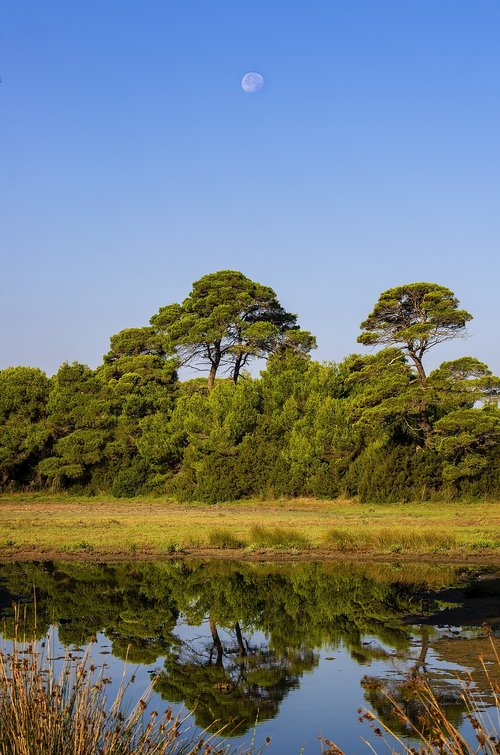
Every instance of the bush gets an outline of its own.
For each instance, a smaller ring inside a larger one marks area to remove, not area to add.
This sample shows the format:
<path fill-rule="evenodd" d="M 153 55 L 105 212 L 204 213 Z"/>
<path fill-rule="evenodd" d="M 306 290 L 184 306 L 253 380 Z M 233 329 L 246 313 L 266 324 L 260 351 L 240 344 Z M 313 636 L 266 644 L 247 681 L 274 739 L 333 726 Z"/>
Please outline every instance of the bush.
<path fill-rule="evenodd" d="M 378 503 L 400 502 L 416 500 L 428 500 L 441 485 L 441 464 L 436 451 L 418 448 L 414 445 L 387 445 L 373 444 L 364 450 L 351 465 L 346 476 L 346 487 L 350 494 L 359 495 L 361 502 Z"/>
<path fill-rule="evenodd" d="M 148 469 L 147 463 L 139 457 L 136 457 L 131 461 L 129 466 L 121 469 L 113 479 L 111 491 L 113 495 L 118 498 L 123 497 L 132 497 L 140 493 L 143 486 L 146 480 Z"/>

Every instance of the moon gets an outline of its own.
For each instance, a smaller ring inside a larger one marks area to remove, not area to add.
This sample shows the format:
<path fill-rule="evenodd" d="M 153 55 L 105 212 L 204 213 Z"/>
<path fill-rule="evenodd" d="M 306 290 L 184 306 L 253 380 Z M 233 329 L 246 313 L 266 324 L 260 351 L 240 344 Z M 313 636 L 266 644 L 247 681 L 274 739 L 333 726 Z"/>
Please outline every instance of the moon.
<path fill-rule="evenodd" d="M 253 93 L 259 90 L 263 87 L 264 83 L 264 78 L 260 73 L 251 71 L 245 74 L 241 81 L 241 86 L 244 92 L 249 93 Z"/>

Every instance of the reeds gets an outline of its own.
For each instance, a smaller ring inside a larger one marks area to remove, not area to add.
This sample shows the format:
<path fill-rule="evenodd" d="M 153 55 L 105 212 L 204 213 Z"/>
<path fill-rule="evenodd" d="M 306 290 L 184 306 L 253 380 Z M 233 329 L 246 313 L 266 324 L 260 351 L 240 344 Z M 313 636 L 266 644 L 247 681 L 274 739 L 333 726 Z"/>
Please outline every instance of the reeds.
<path fill-rule="evenodd" d="M 188 715 L 174 715 L 169 708 L 161 718 L 156 711 L 145 714 L 152 689 L 152 685 L 128 714 L 123 712 L 127 683 L 123 676 L 115 700 L 109 705 L 105 689 L 110 681 L 102 669 L 97 669 L 92 663 L 89 651 L 79 658 L 67 651 L 62 659 L 54 659 L 52 655 L 52 643 L 50 635 L 42 642 L 26 642 L 17 636 L 0 650 L 0 755 L 193 755 L 198 752 L 207 755 L 217 755 L 228 752 L 228 747 L 220 741 L 221 730 L 213 734 L 206 733 L 202 737 L 189 733 Z"/>

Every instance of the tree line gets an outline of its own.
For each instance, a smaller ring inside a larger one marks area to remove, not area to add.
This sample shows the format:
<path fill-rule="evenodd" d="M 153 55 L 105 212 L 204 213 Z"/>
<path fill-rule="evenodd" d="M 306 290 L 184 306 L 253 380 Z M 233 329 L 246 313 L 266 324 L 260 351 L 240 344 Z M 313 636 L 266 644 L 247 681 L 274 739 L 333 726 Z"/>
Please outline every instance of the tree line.
<path fill-rule="evenodd" d="M 297 315 L 285 311 L 272 288 L 258 284 L 236 271 L 221 271 L 201 277 L 183 303 L 161 307 L 146 327 L 125 329 L 110 338 L 110 349 L 96 370 L 78 362 L 63 364 L 53 378 L 34 367 L 13 367 L 0 371 L 0 487 L 4 490 L 66 490 L 84 494 L 111 493 L 117 497 L 144 494 L 169 494 L 180 500 L 213 502 L 251 497 L 358 495 L 362 501 L 396 501 L 467 496 L 500 497 L 500 381 L 481 360 L 468 356 L 445 362 L 428 374 L 425 361 L 429 350 L 450 339 L 463 336 L 471 314 L 461 309 L 453 291 L 433 283 L 411 283 L 383 292 L 362 325 L 358 342 L 380 350 L 350 355 L 339 363 L 320 363 L 311 359 L 315 336 L 297 326 Z M 205 373 L 205 377 L 179 381 L 178 371 L 183 365 Z M 268 360 L 259 378 L 251 377 L 246 368 L 256 358 Z"/>

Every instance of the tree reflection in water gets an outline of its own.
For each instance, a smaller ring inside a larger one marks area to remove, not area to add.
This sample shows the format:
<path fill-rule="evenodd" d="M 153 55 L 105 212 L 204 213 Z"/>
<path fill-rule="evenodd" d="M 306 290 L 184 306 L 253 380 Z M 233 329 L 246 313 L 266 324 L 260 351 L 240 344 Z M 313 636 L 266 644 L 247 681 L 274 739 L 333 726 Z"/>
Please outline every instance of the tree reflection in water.
<path fill-rule="evenodd" d="M 239 734 L 255 724 L 255 720 L 274 717 L 288 692 L 298 686 L 303 675 L 317 667 L 320 649 L 345 647 L 356 662 L 367 666 L 380 659 L 408 659 L 413 628 L 402 620 L 415 611 L 416 595 L 469 579 L 469 572 L 452 566 L 335 564 L 248 564 L 221 562 L 168 561 L 159 563 L 129 563 L 96 565 L 56 562 L 0 565 L 0 604 L 5 638 L 14 635 L 12 603 L 25 604 L 28 635 L 33 630 L 41 638 L 52 623 L 58 626 L 61 643 L 81 646 L 103 631 L 111 641 L 113 655 L 139 663 L 160 664 L 156 690 L 169 702 L 182 702 L 195 711 L 196 722 L 203 728 L 218 720 Z M 405 684 L 365 676 L 364 685 L 367 701 L 383 716 L 390 718 L 380 691 L 380 682 L 391 682 L 394 696 L 405 697 Z M 422 650 L 415 666 L 424 666 L 431 636 L 427 627 L 421 630 Z M 201 628 L 199 638 L 191 639 L 177 629 L 179 617 L 188 625 Z M 455 702 L 450 700 L 450 715 L 455 716 Z M 32 600 L 36 594 L 36 627 Z M 463 712 L 459 705 L 456 716 Z"/>
<path fill-rule="evenodd" d="M 232 734 L 242 734 L 257 721 L 275 717 L 282 701 L 289 691 L 299 685 L 300 677 L 318 663 L 319 654 L 307 647 L 295 648 L 288 652 L 278 653 L 272 650 L 266 641 L 258 642 L 245 637 L 238 622 L 232 628 L 221 633 L 211 613 L 208 619 L 209 634 L 196 643 L 183 641 L 168 655 L 155 687 L 165 699 L 186 704 L 188 708 L 193 709 L 196 722 L 201 728 L 207 728 L 216 720 L 223 722 Z"/>

